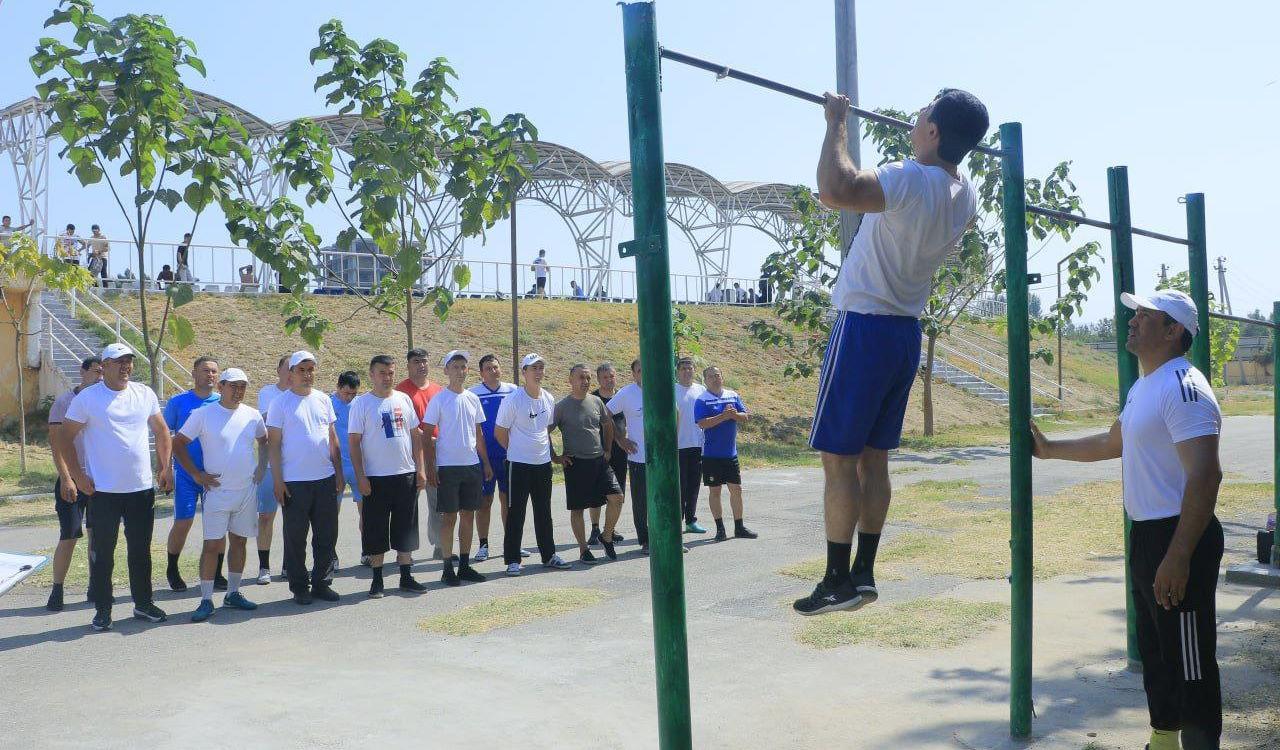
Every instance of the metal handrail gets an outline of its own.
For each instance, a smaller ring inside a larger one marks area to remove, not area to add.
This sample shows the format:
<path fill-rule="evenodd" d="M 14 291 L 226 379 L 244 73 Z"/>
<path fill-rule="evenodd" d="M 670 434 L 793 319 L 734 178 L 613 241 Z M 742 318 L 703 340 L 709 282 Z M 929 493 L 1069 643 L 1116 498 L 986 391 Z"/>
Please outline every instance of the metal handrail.
<path fill-rule="evenodd" d="M 950 355 L 970 362 L 980 367 L 977 377 L 981 378 L 983 369 L 989 370 L 998 375 L 1003 375 L 1007 381 L 1007 371 L 1002 371 L 998 368 L 992 367 L 986 363 L 945 344 L 939 341 L 935 346 Z M 1033 383 L 1031 389 L 1033 393 L 1057 402 L 1062 403 L 1064 399 L 1059 399 L 1056 394 L 1038 387 Z M 1056 391 L 1056 381 L 1054 387 Z M 1002 389 L 1007 391 L 1007 387 Z"/>
<path fill-rule="evenodd" d="M 90 307 L 80 302 L 79 306 L 96 322 L 103 327 L 113 331 L 118 341 L 124 338 L 121 333 L 121 327 L 126 326 L 138 336 L 142 336 L 141 330 L 135 325 L 98 296 L 87 290 L 82 290 L 79 294 L 84 294 L 104 307 L 115 316 L 115 326 L 110 325 Z M 186 390 L 165 371 L 164 365 L 166 361 L 171 362 L 180 367 L 182 366 L 170 355 L 161 348 L 159 354 L 160 364 L 158 370 L 160 374 L 161 393 L 157 394 L 158 398 L 164 399 L 164 389 L 166 385 L 172 387 L 174 393 Z M 146 362 L 149 367 L 155 367 L 152 360 L 146 353 L 136 352 L 136 356 Z M 72 313 L 75 314 L 77 293 L 73 291 L 68 294 L 72 301 Z"/>
<path fill-rule="evenodd" d="M 999 362 L 1007 365 L 1007 357 L 997 352 L 990 351 L 981 346 L 965 340 L 965 344 L 993 357 Z M 1055 380 L 1048 378 L 1032 370 L 1030 374 L 1033 380 L 1039 380 L 1051 384 L 1055 390 L 1059 387 Z M 1064 393 L 1068 393 L 1074 396 L 1074 392 L 1063 385 L 1062 389 Z M 971 332 L 965 331 L 966 336 Z M 956 338 L 963 338 L 956 335 Z M 955 336 L 954 332 L 950 335 Z M 1058 400 L 1055 394 L 1055 400 Z"/>

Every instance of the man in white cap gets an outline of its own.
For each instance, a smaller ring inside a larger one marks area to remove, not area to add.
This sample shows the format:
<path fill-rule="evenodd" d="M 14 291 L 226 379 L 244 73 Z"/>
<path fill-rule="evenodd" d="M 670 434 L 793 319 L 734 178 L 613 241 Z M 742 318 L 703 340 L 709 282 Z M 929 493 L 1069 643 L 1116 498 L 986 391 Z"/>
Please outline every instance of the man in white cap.
<path fill-rule="evenodd" d="M 214 613 L 213 596 L 216 567 L 226 551 L 228 588 L 222 606 L 252 611 L 258 606 L 243 596 L 240 589 L 246 558 L 247 540 L 257 534 L 256 484 L 265 473 L 267 459 L 265 423 L 257 410 L 242 403 L 249 380 L 241 369 L 229 368 L 219 374 L 218 401 L 191 412 L 175 436 L 174 453 L 176 460 L 203 489 L 202 520 L 204 542 L 200 566 L 201 601 L 191 619 L 195 622 L 205 621 Z M 198 441 L 202 447 L 203 469 L 194 460 L 189 446 Z"/>
<path fill-rule="evenodd" d="M 543 566 L 566 570 L 572 566 L 556 553 L 550 505 L 552 489 L 552 463 L 554 455 L 549 432 L 553 419 L 555 398 L 541 387 L 546 362 L 539 354 L 531 353 L 523 358 L 521 364 L 523 386 L 506 397 L 499 408 L 496 420 L 495 437 L 506 449 L 510 475 L 510 500 L 504 532 L 504 558 L 509 576 L 518 576 L 522 572 L 520 551 L 527 505 L 532 497 L 535 533 Z"/>
<path fill-rule="evenodd" d="M 91 627 L 101 632 L 110 628 L 113 599 L 112 582 L 115 549 L 122 519 L 127 543 L 130 588 L 134 603 L 134 616 L 154 623 L 166 620 L 166 614 L 153 603 L 151 545 L 154 520 L 155 488 L 165 493 L 173 488 L 170 435 L 154 392 L 148 386 L 130 381 L 135 353 L 124 343 L 112 343 L 102 351 L 103 380 L 82 390 L 72 401 L 55 438 L 77 490 L 89 497 L 88 516 L 93 532 L 89 558 L 91 583 L 96 611 Z M 161 468 L 158 478 L 153 477 L 147 430 L 154 435 L 157 464 Z M 83 433 L 84 456 L 79 455 L 75 438 Z"/>
<path fill-rule="evenodd" d="M 314 598 L 336 602 L 339 596 L 324 580 L 333 557 L 338 531 L 338 497 L 345 487 L 335 427 L 336 415 L 327 395 L 313 388 L 316 364 L 314 355 L 306 351 L 296 351 L 289 359 L 291 389 L 273 398 L 267 415 L 268 445 L 274 485 L 274 495 L 284 512 L 283 529 L 285 565 L 295 603 L 308 606 Z M 309 582 L 306 569 L 306 545 L 309 531 L 312 536 L 312 568 Z"/>
<path fill-rule="evenodd" d="M 1121 460 L 1124 508 L 1132 523 L 1127 561 L 1136 613 L 1137 636 L 1152 730 L 1150 750 L 1218 749 L 1222 723 L 1219 670 L 1216 658 L 1216 585 L 1224 544 L 1223 529 L 1213 513 L 1222 476 L 1219 458 L 1220 410 L 1207 378 L 1184 357 L 1198 331 L 1197 307 L 1188 295 L 1166 289 L 1145 298 L 1124 292 L 1122 302 L 1135 312 L 1129 324 L 1126 349 L 1136 356 L 1144 374 L 1130 388 L 1122 413 L 1109 432 L 1078 439 L 1049 440 L 1032 424 L 1034 456 L 1075 461 Z"/>
<path fill-rule="evenodd" d="M 441 359 L 449 384 L 431 399 L 425 411 L 423 428 L 425 432 L 438 432 L 438 439 L 423 444 L 428 485 L 437 487 L 436 511 L 440 516 L 440 540 L 444 562 L 441 581 L 455 587 L 463 582 L 482 582 L 486 578 L 472 567 L 469 562 L 475 514 L 482 506 L 482 489 L 484 481 L 492 477 L 493 471 L 487 455 L 482 425 L 486 417 L 478 395 L 464 388 L 470 354 L 462 350 L 451 350 Z M 452 551 L 455 526 L 458 540 L 458 567 L 455 572 Z"/>

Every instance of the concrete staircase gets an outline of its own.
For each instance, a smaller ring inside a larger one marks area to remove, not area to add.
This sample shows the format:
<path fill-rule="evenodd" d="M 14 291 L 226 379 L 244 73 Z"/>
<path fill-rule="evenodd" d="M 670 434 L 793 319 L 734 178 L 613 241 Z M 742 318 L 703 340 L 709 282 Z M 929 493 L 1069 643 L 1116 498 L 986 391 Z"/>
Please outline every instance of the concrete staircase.
<path fill-rule="evenodd" d="M 978 397 L 1006 408 L 1008 407 L 1009 400 L 1007 391 L 981 378 L 951 364 L 941 357 L 935 354 L 933 375 L 936 379 L 962 389 Z"/>
<path fill-rule="evenodd" d="M 40 300 L 45 316 L 45 344 L 49 349 L 53 363 L 68 383 L 74 385 L 80 383 L 80 363 L 86 357 L 98 355 L 106 344 L 101 338 L 87 329 L 84 325 L 72 312 L 66 296 L 56 292 L 42 292 Z"/>

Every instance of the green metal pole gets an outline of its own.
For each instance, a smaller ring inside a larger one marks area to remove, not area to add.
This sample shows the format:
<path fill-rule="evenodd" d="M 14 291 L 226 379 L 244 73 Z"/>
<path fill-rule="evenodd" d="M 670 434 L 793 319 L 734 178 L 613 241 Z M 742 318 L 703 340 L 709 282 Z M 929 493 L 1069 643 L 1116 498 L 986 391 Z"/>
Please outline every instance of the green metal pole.
<path fill-rule="evenodd" d="M 1011 642 L 1010 731 L 1013 738 L 1028 738 L 1031 732 L 1032 711 L 1033 537 L 1031 444 L 1029 428 L 1031 411 L 1026 214 L 1021 124 L 1007 123 L 1000 126 L 1002 190 L 1004 227 L 1007 310 L 1011 502 Z"/>
<path fill-rule="evenodd" d="M 1206 237 L 1204 193 L 1192 193 L 1185 196 L 1187 222 L 1188 256 L 1191 295 L 1198 309 L 1199 335 L 1194 337 L 1191 353 L 1192 362 L 1211 383 L 1213 378 L 1210 348 L 1210 335 L 1207 246 Z"/>
<path fill-rule="evenodd" d="M 1273 538 L 1273 545 L 1271 557 L 1271 564 L 1280 568 L 1280 300 L 1273 303 L 1272 321 L 1277 327 L 1272 329 L 1273 368 L 1273 454 L 1274 458 L 1273 479 L 1274 504 L 1278 522 L 1276 532 Z"/>
<path fill-rule="evenodd" d="M 623 4 L 624 36 L 632 183 L 634 241 L 619 245 L 619 255 L 636 258 L 638 311 L 645 419 L 646 468 L 651 581 L 660 748 L 668 750 L 692 748 L 683 561 L 680 523 L 674 382 L 674 352 L 669 281 L 669 256 L 660 101 L 660 72 L 654 3 L 646 2 Z"/>
<path fill-rule="evenodd" d="M 1137 357 L 1126 349 L 1127 331 L 1134 312 L 1122 303 L 1120 296 L 1123 292 L 1135 293 L 1132 228 L 1127 173 L 1127 167 L 1117 166 L 1107 170 L 1111 233 L 1115 331 L 1117 348 L 1117 365 L 1119 392 L 1118 410 L 1123 410 L 1130 389 L 1138 377 Z M 1122 508 L 1124 530 L 1125 566 L 1125 583 L 1128 669 L 1135 672 L 1142 670 L 1136 628 L 1136 612 L 1128 563 L 1129 558 L 1131 518 Z"/>

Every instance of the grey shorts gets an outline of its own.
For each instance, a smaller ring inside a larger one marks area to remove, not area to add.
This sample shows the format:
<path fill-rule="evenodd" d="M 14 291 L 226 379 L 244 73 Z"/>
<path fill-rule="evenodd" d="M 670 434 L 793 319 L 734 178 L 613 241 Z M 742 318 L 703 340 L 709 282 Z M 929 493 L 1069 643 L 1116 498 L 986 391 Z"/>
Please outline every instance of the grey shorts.
<path fill-rule="evenodd" d="M 483 477 L 483 471 L 480 463 L 470 466 L 440 466 L 437 471 L 439 482 L 435 512 L 440 513 L 452 513 L 462 511 L 475 511 L 481 509 Z"/>

